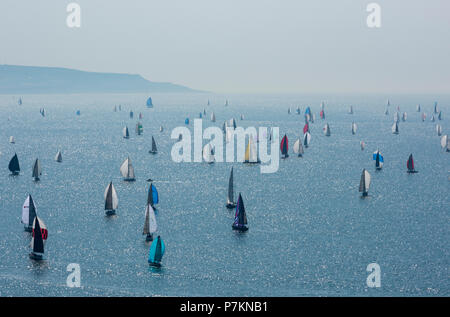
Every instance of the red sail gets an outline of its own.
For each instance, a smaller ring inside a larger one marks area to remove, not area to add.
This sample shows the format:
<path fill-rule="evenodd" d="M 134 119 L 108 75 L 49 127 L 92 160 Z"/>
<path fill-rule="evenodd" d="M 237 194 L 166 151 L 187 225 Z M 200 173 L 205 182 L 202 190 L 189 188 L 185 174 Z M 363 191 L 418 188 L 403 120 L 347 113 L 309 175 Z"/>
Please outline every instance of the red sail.
<path fill-rule="evenodd" d="M 324 111 L 322 110 L 321 109 L 320 114 L 321 119 L 323 119 L 323 117 Z"/>
<path fill-rule="evenodd" d="M 286 135 L 285 135 L 282 140 L 280 145 L 280 149 L 282 153 L 283 154 L 287 154 L 288 150 L 288 140 Z"/>
<path fill-rule="evenodd" d="M 414 164 L 412 155 L 410 155 L 408 160 L 407 162 L 407 166 L 408 170 L 414 170 Z"/>
<path fill-rule="evenodd" d="M 309 132 L 309 125 L 306 123 L 303 129 L 303 133 L 306 134 L 304 133 Z"/>

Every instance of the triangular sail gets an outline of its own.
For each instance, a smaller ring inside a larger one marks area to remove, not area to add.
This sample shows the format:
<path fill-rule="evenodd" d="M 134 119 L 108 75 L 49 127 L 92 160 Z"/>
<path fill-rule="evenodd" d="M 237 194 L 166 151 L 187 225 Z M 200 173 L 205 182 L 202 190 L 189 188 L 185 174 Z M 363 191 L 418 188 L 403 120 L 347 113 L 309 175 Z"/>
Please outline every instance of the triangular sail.
<path fill-rule="evenodd" d="M 148 262 L 153 263 L 158 263 L 161 261 L 165 251 L 165 246 L 161 238 L 158 236 L 152 243 L 150 247 Z"/>
<path fill-rule="evenodd" d="M 205 162 L 210 163 L 214 162 L 215 159 L 213 153 L 212 155 L 212 150 L 211 143 L 210 145 L 209 143 L 205 145 L 203 149 L 203 158 Z"/>
<path fill-rule="evenodd" d="M 288 153 L 288 139 L 286 135 L 285 134 L 281 142 L 280 147 L 281 152 L 283 155 L 287 155 Z"/>
<path fill-rule="evenodd" d="M 238 203 L 237 201 L 235 216 L 234 225 L 237 226 L 242 227 L 247 224 L 247 219 L 245 211 L 245 209 L 241 194 L 239 194 Z"/>
<path fill-rule="evenodd" d="M 309 132 L 306 132 L 304 135 L 303 144 L 306 146 L 304 147 L 308 147 L 309 143 L 310 145 L 311 136 Z"/>
<path fill-rule="evenodd" d="M 359 191 L 360 192 L 367 193 L 369 189 L 370 185 L 371 176 L 367 170 L 363 169 L 360 182 Z"/>
<path fill-rule="evenodd" d="M 41 229 L 40 223 L 38 218 L 36 216 L 35 220 L 33 232 L 34 236 L 31 243 L 33 250 L 34 253 L 44 253 L 44 242 Z"/>
<path fill-rule="evenodd" d="M 104 197 L 105 201 L 105 210 L 113 210 L 117 209 L 118 205 L 118 199 L 116 191 L 112 182 L 110 182 L 105 191 Z"/>
<path fill-rule="evenodd" d="M 20 168 L 19 161 L 17 155 L 18 154 L 15 154 L 10 161 L 10 162 L 8 166 L 9 170 L 14 173 L 20 172 Z"/>
<path fill-rule="evenodd" d="M 36 212 L 37 210 L 34 201 L 31 196 L 32 195 L 28 195 L 23 205 L 22 212 L 22 218 L 21 222 L 25 225 L 29 227 L 31 227 L 36 216 Z"/>
<path fill-rule="evenodd" d="M 127 126 L 126 125 L 123 129 L 123 137 L 128 139 L 129 137 L 129 131 Z"/>
<path fill-rule="evenodd" d="M 352 126 L 352 134 L 356 134 L 357 128 L 356 122 L 355 124 L 353 121 Z"/>
<path fill-rule="evenodd" d="M 62 162 L 62 155 L 60 150 L 59 150 L 56 155 L 55 157 L 55 161 L 58 162 Z"/>
<path fill-rule="evenodd" d="M 153 136 L 152 137 L 152 150 L 150 151 L 155 152 L 157 152 L 157 148 L 155 140 Z"/>
<path fill-rule="evenodd" d="M 407 161 L 407 167 L 408 171 L 414 171 L 414 163 L 412 154 L 411 153 Z"/>
<path fill-rule="evenodd" d="M 148 191 L 147 202 L 148 205 L 149 203 L 152 207 L 159 202 L 159 197 L 158 192 L 155 186 L 151 183 Z"/>
<path fill-rule="evenodd" d="M 156 232 L 157 230 L 157 226 L 156 219 L 155 215 L 154 210 L 150 204 L 148 204 L 146 208 L 145 217 L 145 221 L 144 225 L 143 234 L 152 234 Z"/>
<path fill-rule="evenodd" d="M 134 169 L 129 158 L 127 158 L 122 164 L 120 168 L 120 171 L 123 177 L 127 179 L 133 179 L 135 178 Z"/>
<path fill-rule="evenodd" d="M 233 169 L 232 167 L 229 178 L 228 191 L 228 203 L 233 203 L 234 201 L 234 189 L 233 185 L 234 181 L 233 176 Z"/>
<path fill-rule="evenodd" d="M 42 175 L 41 167 L 39 159 L 36 159 L 33 165 L 32 176 L 34 178 L 40 178 L 38 177 Z"/>

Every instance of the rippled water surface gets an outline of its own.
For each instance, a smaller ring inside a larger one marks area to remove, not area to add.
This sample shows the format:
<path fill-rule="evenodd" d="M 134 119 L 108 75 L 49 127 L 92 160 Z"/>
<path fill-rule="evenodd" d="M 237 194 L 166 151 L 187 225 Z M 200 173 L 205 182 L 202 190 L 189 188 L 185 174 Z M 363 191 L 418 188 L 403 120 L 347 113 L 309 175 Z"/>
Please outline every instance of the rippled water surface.
<path fill-rule="evenodd" d="M 445 133 L 449 133 L 450 96 L 392 96 L 389 116 L 384 115 L 386 96 L 204 95 L 173 95 L 153 94 L 154 109 L 145 108 L 145 95 L 35 95 L 23 96 L 23 106 L 17 106 L 18 96 L 0 96 L 0 296 L 362 296 L 450 296 L 449 267 L 449 187 L 450 154 L 442 151 L 435 127 L 436 122 L 441 124 Z M 281 135 L 288 134 L 290 148 L 303 129 L 305 105 L 310 105 L 317 118 L 311 126 L 312 141 L 303 158 L 293 155 L 280 162 L 279 170 L 272 174 L 261 174 L 258 166 L 248 166 L 241 163 L 176 163 L 171 160 L 170 151 L 175 141 L 169 137 L 173 128 L 184 125 L 185 118 L 195 119 L 205 107 L 207 111 L 204 127 L 212 125 L 209 119 L 211 111 L 215 111 L 219 128 L 224 120 L 236 117 L 239 126 L 279 126 Z M 161 197 L 156 214 L 160 234 L 166 245 L 162 269 L 151 269 L 147 263 L 149 246 L 142 235 L 148 177 L 153 179 Z M 20 223 L 21 207 L 29 192 L 37 204 L 38 214 L 46 223 L 49 233 L 44 262 L 37 264 L 29 260 L 30 238 Z M 228 175 L 234 166 L 235 189 L 243 194 L 250 230 L 242 235 L 231 229 L 234 211 L 225 209 Z M 115 217 L 105 217 L 103 195 L 106 185 L 112 180 L 118 192 L 119 206 Z M 368 288 L 366 266 L 374 261 L 381 266 L 381 288 Z M 138 179 L 132 183 L 123 182 L 119 170 L 120 164 L 128 155 L 131 159 Z M 81 268 L 81 288 L 67 288 L 68 263 L 79 263 Z M 358 190 L 360 175 L 364 167 L 372 174 L 370 197 L 361 200 Z M 390 133 L 396 106 L 408 113 L 407 122 L 400 122 L 400 135 Z M 9 176 L 8 161 L 17 152 L 22 170 L 18 177 Z M 376 173 L 371 155 L 378 147 L 386 158 L 383 170 Z M 36 158 L 40 159 L 43 171 L 41 181 L 35 184 L 31 177 L 31 165 Z M 438 100 L 444 120 L 433 122 L 429 121 L 434 100 Z M 413 153 L 418 174 L 406 174 L 406 159 Z M 135 136 L 134 128 L 141 111 L 144 130 L 143 136 Z M 415 109 L 418 102 L 429 116 L 424 123 Z M 149 154 L 152 134 L 156 138 L 159 154 Z M 126 124 L 130 128 L 131 139 L 122 139 L 122 129 Z M 319 118 L 321 100 L 325 100 L 326 120 Z M 326 121 L 331 127 L 331 136 L 327 137 L 321 132 Z M 55 163 L 54 157 L 58 149 L 62 149 L 63 163 Z M 358 123 L 357 135 L 351 135 L 351 121 Z M 295 114 L 296 105 L 301 105 L 302 116 Z M 354 106 L 354 115 L 347 114 L 349 104 Z M 10 134 L 16 138 L 16 144 L 8 144 Z M 38 114 L 41 107 L 46 109 L 46 118 Z M 368 145 L 363 152 L 360 148 L 361 139 Z M 120 104 L 123 111 L 113 112 L 114 106 Z M 129 118 L 129 110 L 134 110 L 134 119 Z M 226 97 L 230 104 L 224 107 Z M 292 115 L 286 112 L 292 106 Z M 79 108 L 81 116 L 74 115 Z"/>

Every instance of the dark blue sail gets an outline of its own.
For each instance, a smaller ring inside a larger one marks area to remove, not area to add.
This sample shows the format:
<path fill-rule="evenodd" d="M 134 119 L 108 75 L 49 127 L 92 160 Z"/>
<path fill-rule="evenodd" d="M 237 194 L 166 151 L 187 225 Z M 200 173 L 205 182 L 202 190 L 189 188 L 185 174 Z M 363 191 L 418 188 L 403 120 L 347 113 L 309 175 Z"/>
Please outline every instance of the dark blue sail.
<path fill-rule="evenodd" d="M 153 107 L 152 98 L 150 97 L 148 98 L 146 103 L 147 107 Z"/>

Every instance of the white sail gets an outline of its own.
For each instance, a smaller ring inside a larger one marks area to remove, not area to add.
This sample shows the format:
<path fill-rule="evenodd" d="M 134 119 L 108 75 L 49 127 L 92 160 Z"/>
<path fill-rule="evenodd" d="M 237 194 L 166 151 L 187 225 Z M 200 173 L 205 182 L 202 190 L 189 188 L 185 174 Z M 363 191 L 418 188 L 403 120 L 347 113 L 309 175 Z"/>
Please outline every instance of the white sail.
<path fill-rule="evenodd" d="M 214 155 L 212 153 L 212 149 L 210 144 L 208 142 L 208 144 L 204 146 L 203 151 L 203 158 L 205 162 L 209 163 L 213 163 L 214 161 Z"/>
<path fill-rule="evenodd" d="M 398 123 L 396 122 L 395 122 L 392 127 L 391 130 L 392 128 L 392 133 L 397 134 L 399 133 Z"/>
<path fill-rule="evenodd" d="M 156 232 L 157 230 L 157 224 L 155 215 L 154 210 L 150 204 L 148 204 L 146 208 L 145 217 L 145 222 L 144 227 L 143 234 L 152 234 Z"/>
<path fill-rule="evenodd" d="M 407 113 L 405 111 L 402 116 L 402 120 L 405 121 L 406 121 L 407 117 Z"/>
<path fill-rule="evenodd" d="M 14 144 L 15 143 L 15 139 L 14 136 L 10 136 L 9 141 L 10 143 Z"/>
<path fill-rule="evenodd" d="M 365 176 L 365 187 L 366 191 L 368 191 L 370 186 L 371 179 L 371 175 L 370 174 L 366 169 L 365 173 L 364 178 Z"/>
<path fill-rule="evenodd" d="M 357 127 L 356 123 L 352 123 L 352 134 L 356 134 L 357 128 Z"/>
<path fill-rule="evenodd" d="M 438 136 L 441 136 L 442 132 L 442 128 L 438 123 L 436 126 L 436 129 Z"/>
<path fill-rule="evenodd" d="M 30 217 L 30 195 L 28 195 L 23 205 L 22 210 L 22 218 L 21 222 L 26 225 L 29 225 L 30 220 L 29 215 Z M 33 200 L 33 205 L 35 213 L 37 212 L 37 210 L 36 206 Z"/>
<path fill-rule="evenodd" d="M 211 114 L 211 122 L 215 122 L 216 121 L 216 117 L 213 111 Z"/>
<path fill-rule="evenodd" d="M 56 155 L 55 157 L 55 161 L 60 162 L 62 162 L 62 155 L 60 150 L 59 150 Z"/>
<path fill-rule="evenodd" d="M 303 144 L 307 147 L 310 143 L 311 140 L 311 136 L 309 132 L 306 132 L 304 135 Z"/>
<path fill-rule="evenodd" d="M 326 136 L 330 136 L 331 135 L 330 130 L 329 124 L 327 123 L 324 128 L 323 131 L 324 129 L 324 133 Z"/>
<path fill-rule="evenodd" d="M 444 135 L 443 137 L 442 135 L 441 142 L 441 146 L 442 148 L 447 150 L 447 152 L 450 148 L 449 140 L 448 135 Z"/>
<path fill-rule="evenodd" d="M 125 179 L 133 179 L 135 178 L 134 169 L 129 158 L 127 158 L 122 164 L 120 168 L 120 171 L 122 175 Z"/>
<path fill-rule="evenodd" d="M 123 129 L 123 137 L 125 138 L 129 138 L 129 131 L 127 126 L 126 125 Z"/>
<path fill-rule="evenodd" d="M 293 150 L 295 154 L 299 154 L 300 155 L 304 154 L 304 151 L 302 143 L 300 139 L 301 138 L 297 139 L 295 143 L 294 142 Z"/>

